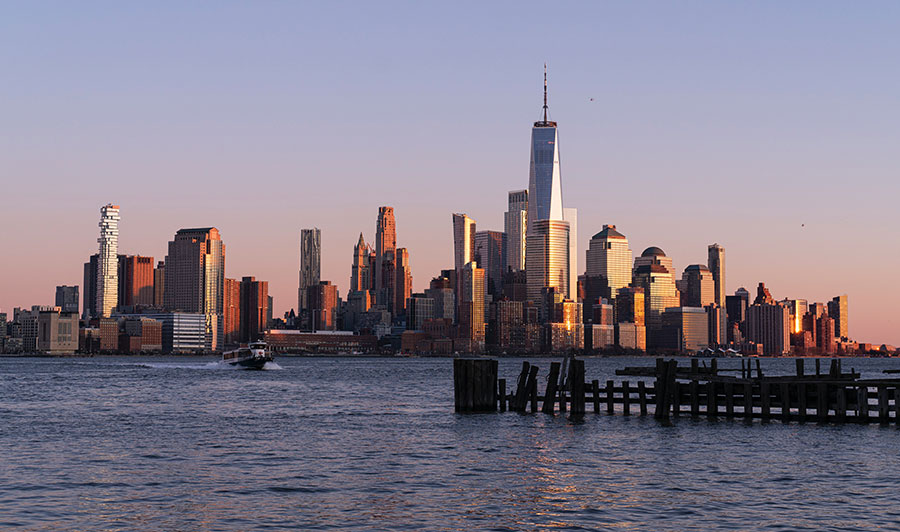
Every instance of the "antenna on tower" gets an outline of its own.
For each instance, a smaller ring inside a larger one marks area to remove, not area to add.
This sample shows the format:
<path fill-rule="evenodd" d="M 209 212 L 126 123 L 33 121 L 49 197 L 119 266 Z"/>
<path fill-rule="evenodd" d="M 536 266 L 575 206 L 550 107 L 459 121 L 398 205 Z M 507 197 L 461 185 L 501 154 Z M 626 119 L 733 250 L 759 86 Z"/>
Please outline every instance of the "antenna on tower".
<path fill-rule="evenodd" d="M 544 96 L 543 109 L 544 117 L 543 119 L 546 124 L 548 117 L 547 91 L 548 93 L 547 84 L 547 65 L 545 61 L 544 66 Z"/>

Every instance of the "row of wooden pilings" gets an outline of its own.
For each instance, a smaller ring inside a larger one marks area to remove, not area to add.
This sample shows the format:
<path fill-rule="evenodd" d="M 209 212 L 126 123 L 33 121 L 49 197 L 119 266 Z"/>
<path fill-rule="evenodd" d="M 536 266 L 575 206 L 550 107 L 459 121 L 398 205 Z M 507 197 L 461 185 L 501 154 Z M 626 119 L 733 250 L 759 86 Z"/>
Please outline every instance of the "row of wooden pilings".
<path fill-rule="evenodd" d="M 657 359 L 655 367 L 623 368 L 616 374 L 655 378 L 654 383 L 607 380 L 603 386 L 598 380 L 585 381 L 584 360 L 570 359 L 567 364 L 551 362 L 543 394 L 538 389 L 538 367 L 525 361 L 516 382 L 514 391 L 507 393 L 505 379 L 498 378 L 498 361 L 487 359 L 454 359 L 455 411 L 460 412 L 511 411 L 518 412 L 569 413 L 574 416 L 585 415 L 587 405 L 592 405 L 594 413 L 598 412 L 648 415 L 651 409 L 654 416 L 661 419 L 687 414 L 694 416 L 781 419 L 785 421 L 878 422 L 900 422 L 900 379 L 861 380 L 856 372 L 842 373 L 839 360 L 832 360 L 829 373 L 820 373 L 817 360 L 815 374 L 805 374 L 803 359 L 797 359 L 797 375 L 764 377 L 757 361 L 756 376 L 752 375 L 749 361 L 738 369 L 719 369 L 714 361 L 701 367 L 692 359 L 690 367 L 679 367 L 676 360 Z M 740 377 L 721 374 L 740 371 Z"/>

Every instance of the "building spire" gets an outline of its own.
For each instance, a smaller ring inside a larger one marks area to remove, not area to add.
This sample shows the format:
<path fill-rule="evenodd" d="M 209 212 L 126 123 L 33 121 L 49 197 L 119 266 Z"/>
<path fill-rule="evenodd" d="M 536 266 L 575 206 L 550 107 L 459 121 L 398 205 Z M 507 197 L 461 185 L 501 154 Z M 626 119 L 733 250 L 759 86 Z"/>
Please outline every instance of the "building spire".
<path fill-rule="evenodd" d="M 548 105 L 547 100 L 548 96 L 547 79 L 547 65 L 545 61 L 544 66 L 544 92 L 543 111 L 544 115 L 542 120 L 546 123 L 548 119 Z"/>

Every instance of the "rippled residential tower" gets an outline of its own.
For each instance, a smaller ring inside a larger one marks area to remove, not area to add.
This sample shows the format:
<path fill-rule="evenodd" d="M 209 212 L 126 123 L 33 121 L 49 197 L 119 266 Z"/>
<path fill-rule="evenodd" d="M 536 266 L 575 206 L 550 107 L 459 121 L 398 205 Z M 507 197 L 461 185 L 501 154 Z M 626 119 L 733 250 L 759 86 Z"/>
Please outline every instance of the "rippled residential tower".
<path fill-rule="evenodd" d="M 99 247 L 99 253 L 97 265 L 96 294 L 96 310 L 100 317 L 109 317 L 117 305 L 118 301 L 118 237 L 119 205 L 107 204 L 101 208 L 100 235 L 98 239 Z"/>

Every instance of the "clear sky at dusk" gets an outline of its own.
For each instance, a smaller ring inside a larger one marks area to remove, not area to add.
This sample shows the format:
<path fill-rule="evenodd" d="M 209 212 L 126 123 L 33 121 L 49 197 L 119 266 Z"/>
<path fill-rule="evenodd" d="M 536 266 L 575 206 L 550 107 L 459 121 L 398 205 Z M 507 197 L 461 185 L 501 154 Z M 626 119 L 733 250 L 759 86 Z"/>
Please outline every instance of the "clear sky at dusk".
<path fill-rule="evenodd" d="M 109 201 L 121 205 L 120 252 L 164 258 L 167 243 L 180 227 L 218 226 L 227 245 L 226 275 L 269 280 L 277 316 L 296 304 L 299 228 L 317 226 L 322 230 L 323 276 L 347 291 L 353 247 L 360 232 L 372 243 L 379 204 L 395 207 L 399 245 L 409 248 L 415 290 L 421 290 L 440 269 L 452 267 L 451 212 L 467 212 L 481 229 L 502 230 L 507 190 L 527 188 L 530 127 L 540 114 L 543 62 L 549 65 L 551 119 L 559 122 L 564 205 L 579 208 L 579 271 L 590 236 L 610 222 L 627 236 L 635 254 L 654 244 L 673 257 L 678 278 L 688 264 L 706 262 L 706 245 L 717 242 L 725 247 L 727 291 L 765 281 L 774 296 L 824 301 L 848 293 L 853 339 L 900 344 L 898 212 L 900 161 L 900 4 L 888 2 L 533 3 L 249 2 L 17 2 L 0 6 L 0 310 L 53 302 L 55 284 L 81 284 L 82 264 L 97 248 L 99 207 Z"/>

